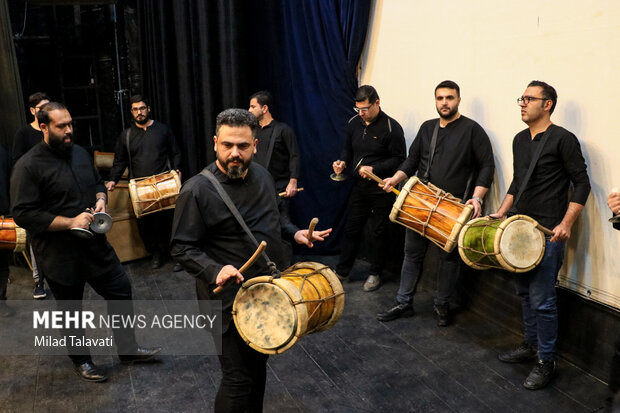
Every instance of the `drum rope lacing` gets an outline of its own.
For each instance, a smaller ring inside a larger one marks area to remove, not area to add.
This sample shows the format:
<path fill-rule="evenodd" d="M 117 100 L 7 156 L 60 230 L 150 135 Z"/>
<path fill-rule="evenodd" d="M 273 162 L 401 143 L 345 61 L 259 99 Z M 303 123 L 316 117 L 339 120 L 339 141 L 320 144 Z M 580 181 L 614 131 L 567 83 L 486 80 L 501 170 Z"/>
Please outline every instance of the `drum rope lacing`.
<path fill-rule="evenodd" d="M 143 187 L 151 187 L 153 191 L 156 195 L 158 199 L 152 200 L 146 200 L 138 199 L 137 202 L 140 203 L 147 203 L 147 205 L 143 208 L 143 212 L 149 212 L 153 206 L 162 209 L 166 207 L 161 203 L 165 200 L 178 197 L 178 193 L 172 193 L 162 194 L 158 186 L 158 184 L 167 180 L 171 178 L 168 176 L 157 181 L 157 175 L 153 175 L 153 176 L 135 180 L 136 188 L 137 193 L 138 183 L 150 179 L 155 178 L 157 182 L 148 184 Z"/>
<path fill-rule="evenodd" d="M 496 252 L 488 252 L 485 245 L 484 241 L 485 237 L 485 232 L 491 228 L 492 228 L 484 223 L 480 222 L 477 222 L 471 225 L 467 224 L 463 229 L 463 231 L 467 231 L 468 228 L 477 227 L 483 227 L 481 236 L 483 252 L 471 247 L 462 246 L 461 248 L 464 250 L 473 252 L 477 254 L 481 255 L 475 262 L 472 258 L 468 256 L 469 259 L 475 264 L 481 267 L 495 268 L 504 269 L 504 268 L 500 266 L 482 263 L 479 261 L 488 256 L 498 256 L 501 254 L 501 250 Z M 496 232 L 494 236 L 495 237 L 503 232 L 503 228 L 495 228 Z"/>

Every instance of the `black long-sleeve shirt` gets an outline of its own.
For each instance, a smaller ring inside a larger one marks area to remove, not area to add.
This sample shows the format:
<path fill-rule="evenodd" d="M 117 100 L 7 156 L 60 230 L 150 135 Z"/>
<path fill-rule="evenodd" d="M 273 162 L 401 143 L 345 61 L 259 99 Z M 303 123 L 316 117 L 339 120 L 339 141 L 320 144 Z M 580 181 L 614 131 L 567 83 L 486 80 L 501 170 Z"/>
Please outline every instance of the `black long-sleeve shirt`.
<path fill-rule="evenodd" d="M 285 189 L 288 184 L 290 178 L 299 179 L 300 175 L 300 156 L 296 136 L 292 129 L 284 123 L 272 120 L 269 124 L 259 129 L 256 134 L 258 141 L 257 152 L 254 158 L 254 162 L 266 167 L 274 179 L 277 191 L 281 191 Z M 273 138 L 275 141 L 271 157 L 267 166 L 268 149 Z"/>
<path fill-rule="evenodd" d="M 71 285 L 81 280 L 101 275 L 119 268 L 120 263 L 104 235 L 97 234 L 91 239 L 84 239 L 77 237 L 70 231 L 48 231 L 49 226 L 57 216 L 72 218 L 78 215 L 86 209 L 95 205 L 97 193 L 106 191 L 103 181 L 93 166 L 88 153 L 81 147 L 74 145 L 69 159 L 62 157 L 43 141 L 21 158 L 15 166 L 11 179 L 11 191 L 12 211 L 16 224 L 28 230 L 39 268 L 45 276 L 63 285 Z"/>
<path fill-rule="evenodd" d="M 350 119 L 347 128 L 347 138 L 340 159 L 346 162 L 347 167 L 346 171 L 355 177 L 355 186 L 367 193 L 384 193 L 374 181 L 366 180 L 361 177 L 358 172 L 353 169 L 363 157 L 362 165 L 372 166 L 374 174 L 382 178 L 391 177 L 405 158 L 406 146 L 403 129 L 397 121 L 380 111 L 375 120 L 367 125 L 363 119 L 358 115 Z"/>
<path fill-rule="evenodd" d="M 525 214 L 535 219 L 542 225 L 552 229 L 561 222 L 567 210 L 569 201 L 585 205 L 591 188 L 587 172 L 587 167 L 583 158 L 579 142 L 575 135 L 562 127 L 556 126 L 550 131 L 541 154 L 524 191 L 518 203 L 511 208 L 508 215 Z M 517 134 L 513 141 L 513 179 L 507 193 L 516 196 L 529 167 L 532 158 L 545 132 L 538 133 L 532 141 L 529 129 L 525 129 Z M 571 182 L 573 186 L 572 194 L 569 200 L 568 190 Z"/>
<path fill-rule="evenodd" d="M 174 136 L 168 125 L 155 121 L 145 130 L 133 124 L 130 128 L 129 142 L 131 158 L 130 178 L 136 178 L 154 175 L 165 171 L 179 169 L 181 161 L 181 155 Z M 114 161 L 110 174 L 110 181 L 118 182 L 124 171 L 129 165 L 129 155 L 127 151 L 126 138 L 127 129 L 119 135 L 116 143 Z"/>
<path fill-rule="evenodd" d="M 215 288 L 216 276 L 224 265 L 232 265 L 238 269 L 246 262 L 256 249 L 255 245 L 234 217 L 211 182 L 205 176 L 198 174 L 185 182 L 176 203 L 171 240 L 171 253 L 187 272 L 209 284 L 209 291 Z M 282 246 L 282 236 L 292 238 L 297 229 L 284 215 L 280 216 L 273 180 L 266 169 L 259 165 L 252 163 L 245 178 L 241 179 L 231 179 L 221 172 L 215 162 L 207 167 L 215 176 L 231 199 L 259 244 L 263 239 L 268 244 L 266 252 L 270 259 L 274 261 L 279 269 L 283 271 L 286 260 Z M 224 315 L 223 326 L 224 332 L 230 320 L 230 311 L 239 285 L 235 284 L 229 286 L 212 299 L 222 300 Z M 247 279 L 271 273 L 262 255 L 243 275 Z"/>
<path fill-rule="evenodd" d="M 15 165 L 21 156 L 22 156 L 37 144 L 44 140 L 42 131 L 34 129 L 29 123 L 18 130 L 13 139 L 12 154 L 12 165 Z"/>
<path fill-rule="evenodd" d="M 8 154 L 4 147 L 0 146 L 0 215 L 9 214 L 10 209 L 9 196 L 10 163 Z"/>
<path fill-rule="evenodd" d="M 489 139 L 483 128 L 476 122 L 462 115 L 459 118 L 449 123 L 443 128 L 439 128 L 434 155 L 429 173 L 429 181 L 438 187 L 460 198 L 472 195 L 474 186 L 490 187 L 494 173 L 494 164 L 492 147 Z M 430 148 L 433 132 L 438 119 L 427 120 L 422 124 L 410 148 L 408 158 L 397 168 L 409 176 L 413 176 L 416 172 L 419 177 L 423 176 L 427 168 L 430 157 Z M 473 173 L 475 178 L 471 181 L 469 194 L 465 194 L 469 177 Z"/>

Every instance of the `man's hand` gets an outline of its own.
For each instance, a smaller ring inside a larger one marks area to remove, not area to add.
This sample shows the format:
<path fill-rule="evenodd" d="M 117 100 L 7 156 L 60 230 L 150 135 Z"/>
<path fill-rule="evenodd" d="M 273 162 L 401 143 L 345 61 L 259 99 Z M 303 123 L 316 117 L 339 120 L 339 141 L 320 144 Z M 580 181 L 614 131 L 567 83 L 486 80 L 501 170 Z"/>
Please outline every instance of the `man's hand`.
<path fill-rule="evenodd" d="M 82 213 L 71 219 L 70 229 L 71 228 L 77 228 L 88 229 L 90 224 L 90 223 L 94 221 L 94 219 L 93 215 L 89 212 L 82 212 Z"/>
<path fill-rule="evenodd" d="M 568 240 L 571 234 L 571 227 L 563 223 L 558 224 L 553 230 L 554 235 L 551 237 L 550 242 L 564 241 Z"/>
<path fill-rule="evenodd" d="M 313 246 L 313 241 L 324 241 L 325 238 L 329 236 L 333 229 L 331 228 L 325 230 L 319 231 L 313 231 L 312 236 L 312 240 L 308 240 L 308 229 L 305 229 L 297 231 L 294 236 L 294 239 L 298 244 L 305 245 L 310 248 L 314 247 Z"/>
<path fill-rule="evenodd" d="M 336 161 L 334 161 L 332 165 L 334 172 L 339 175 L 342 174 L 342 173 L 346 166 L 346 164 L 344 161 L 338 160 Z"/>
<path fill-rule="evenodd" d="M 391 192 L 394 187 L 400 182 L 395 176 L 388 178 L 384 179 L 384 184 L 381 188 L 386 192 Z M 381 186 L 380 183 L 379 186 Z"/>
<path fill-rule="evenodd" d="M 94 210 L 95 213 L 100 212 L 106 212 L 106 200 L 102 198 L 98 198 L 100 199 L 97 199 Z"/>
<path fill-rule="evenodd" d="M 238 284 L 244 281 L 244 277 L 236 268 L 231 265 L 225 265 L 218 274 L 216 278 L 216 284 L 220 286 L 224 285 L 228 280 L 234 281 Z"/>
<path fill-rule="evenodd" d="M 482 211 L 482 207 L 479 202 L 478 200 L 471 198 L 473 199 L 469 199 L 466 203 L 466 205 L 472 205 L 474 209 L 471 219 L 474 219 L 479 217 Z"/>
<path fill-rule="evenodd" d="M 487 215 L 491 218 L 496 219 L 505 219 L 506 217 L 506 215 L 504 213 L 503 215 L 500 213 L 494 213 Z"/>
<path fill-rule="evenodd" d="M 620 214 L 620 193 L 614 192 L 609 195 L 607 199 L 608 206 L 614 215 L 616 215 Z"/>
<path fill-rule="evenodd" d="M 181 172 L 178 168 L 176 171 L 178 175 L 180 181 L 182 179 L 181 176 Z"/>
<path fill-rule="evenodd" d="M 292 197 L 296 195 L 297 193 L 297 179 L 293 178 L 291 178 L 286 188 L 286 197 Z"/>
<path fill-rule="evenodd" d="M 108 191 L 113 191 L 115 187 L 115 183 L 114 181 L 110 181 L 105 184 L 105 185 Z"/>

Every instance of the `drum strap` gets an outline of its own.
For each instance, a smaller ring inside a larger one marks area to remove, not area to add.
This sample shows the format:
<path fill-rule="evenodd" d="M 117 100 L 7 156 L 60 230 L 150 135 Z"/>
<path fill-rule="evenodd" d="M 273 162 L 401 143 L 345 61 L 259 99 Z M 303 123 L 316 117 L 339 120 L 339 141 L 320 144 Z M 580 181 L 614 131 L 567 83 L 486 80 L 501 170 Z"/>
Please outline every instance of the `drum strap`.
<path fill-rule="evenodd" d="M 428 164 L 423 176 L 424 182 L 425 184 L 428 183 L 429 179 L 430 170 L 435 152 L 438 133 L 439 127 L 439 120 L 438 120 L 434 128 L 434 129 L 431 140 L 429 152 L 429 157 Z"/>
<path fill-rule="evenodd" d="M 129 173 L 129 178 L 131 179 L 134 177 L 132 171 L 131 151 L 130 150 L 130 134 L 131 128 L 128 128 L 125 137 L 126 144 L 128 157 L 129 161 L 128 163 Z"/>
<path fill-rule="evenodd" d="M 532 158 L 530 164 L 523 181 L 516 196 L 515 196 L 513 204 L 513 208 L 515 208 L 521 196 L 524 191 L 529 180 L 533 172 L 533 170 L 542 152 L 544 146 L 549 135 L 551 131 L 555 126 L 554 124 L 551 124 L 544 133 L 539 143 L 535 153 Z"/>
<path fill-rule="evenodd" d="M 277 137 L 276 131 L 277 127 L 276 125 L 272 125 L 271 129 L 270 138 L 269 144 L 265 160 L 265 166 L 264 164 L 265 169 L 268 169 L 271 160 Z"/>
<path fill-rule="evenodd" d="M 259 247 L 259 243 L 250 230 L 236 207 L 231 199 L 213 173 L 206 168 L 205 168 L 199 173 L 209 179 L 226 205 L 232 214 L 249 237 L 253 241 L 257 248 Z M 270 260 L 266 253 L 262 251 L 262 255 L 266 261 L 272 275 L 274 276 L 280 274 L 274 262 Z"/>

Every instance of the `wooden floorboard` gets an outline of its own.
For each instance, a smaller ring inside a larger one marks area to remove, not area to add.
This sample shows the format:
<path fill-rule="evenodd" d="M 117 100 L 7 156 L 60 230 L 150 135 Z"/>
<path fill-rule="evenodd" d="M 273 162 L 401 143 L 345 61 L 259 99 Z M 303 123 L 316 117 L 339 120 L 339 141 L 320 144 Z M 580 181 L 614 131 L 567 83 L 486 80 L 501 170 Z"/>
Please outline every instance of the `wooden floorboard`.
<path fill-rule="evenodd" d="M 389 280 L 377 291 L 368 294 L 361 290 L 368 266 L 360 260 L 352 273 L 352 281 L 342 283 L 346 293 L 345 309 L 340 321 L 330 330 L 304 337 L 286 353 L 269 357 L 264 411 L 277 413 L 298 412 L 501 412 L 587 412 L 600 405 L 606 393 L 605 384 L 562 359 L 558 360 L 558 374 L 547 389 L 531 393 L 520 385 L 532 366 L 503 364 L 496 359 L 499 352 L 519 342 L 518 336 L 486 318 L 468 311 L 457 313 L 454 325 L 447 328 L 436 328 L 431 293 L 420 290 L 415 298 L 415 316 L 384 323 L 376 321 L 376 314 L 394 304 L 398 284 L 396 279 Z M 97 384 L 83 382 L 72 372 L 70 360 L 63 356 L 0 356 L 0 412 L 124 412 L 211 411 L 221 376 L 216 356 L 178 356 L 164 355 L 154 364 L 129 366 L 121 365 L 117 357 L 95 356 L 94 361 L 108 371 L 109 381 Z M 185 272 L 173 273 L 170 261 L 159 270 L 152 270 L 146 259 L 125 265 L 132 284 L 134 298 L 142 300 L 195 300 L 194 281 Z M 26 269 L 11 267 L 12 281 L 9 287 L 9 299 L 31 299 L 32 278 Z M 334 266 L 336 257 L 298 257 L 298 260 L 312 260 Z M 85 297 L 98 298 L 95 293 L 88 289 Z"/>

